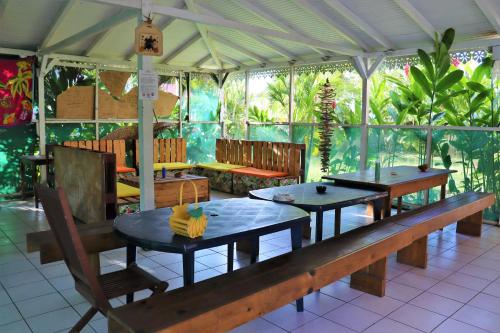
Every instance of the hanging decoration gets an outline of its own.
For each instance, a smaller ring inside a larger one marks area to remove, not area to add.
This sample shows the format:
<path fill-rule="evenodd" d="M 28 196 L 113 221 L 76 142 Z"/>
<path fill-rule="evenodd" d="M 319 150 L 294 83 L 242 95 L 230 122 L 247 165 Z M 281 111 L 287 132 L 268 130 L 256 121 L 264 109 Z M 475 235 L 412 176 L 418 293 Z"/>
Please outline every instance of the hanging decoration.
<path fill-rule="evenodd" d="M 334 122 L 335 116 L 334 111 L 336 107 L 336 103 L 335 99 L 336 95 L 336 91 L 334 87 L 330 85 L 328 78 L 326 82 L 322 87 L 319 93 L 320 103 L 320 112 L 319 133 L 320 139 L 319 150 L 321 158 L 321 171 L 327 174 L 329 170 L 330 160 L 331 140 L 334 128 Z"/>
<path fill-rule="evenodd" d="M 15 126 L 30 122 L 32 115 L 32 59 L 0 59 L 0 126 Z"/>
<path fill-rule="evenodd" d="M 161 30 L 152 24 L 152 20 L 151 17 L 147 17 L 145 21 L 139 26 L 135 30 L 135 52 L 142 55 L 149 56 L 163 56 L 163 35 Z"/>

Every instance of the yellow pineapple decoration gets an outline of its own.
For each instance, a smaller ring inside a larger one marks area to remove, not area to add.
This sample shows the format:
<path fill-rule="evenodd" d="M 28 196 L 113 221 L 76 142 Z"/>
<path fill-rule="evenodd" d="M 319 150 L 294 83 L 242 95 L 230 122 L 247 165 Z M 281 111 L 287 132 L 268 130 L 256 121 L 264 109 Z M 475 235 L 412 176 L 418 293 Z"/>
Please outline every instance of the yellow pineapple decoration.
<path fill-rule="evenodd" d="M 185 182 L 182 183 L 180 187 L 180 196 L 179 205 L 172 207 L 173 212 L 169 220 L 171 230 L 176 234 L 191 238 L 195 238 L 203 235 L 207 226 L 207 217 L 203 212 L 203 208 L 198 206 L 198 194 L 196 186 L 194 182 L 188 180 L 193 186 L 195 194 L 195 201 L 194 208 L 190 208 L 188 203 L 183 204 L 183 190 Z"/>

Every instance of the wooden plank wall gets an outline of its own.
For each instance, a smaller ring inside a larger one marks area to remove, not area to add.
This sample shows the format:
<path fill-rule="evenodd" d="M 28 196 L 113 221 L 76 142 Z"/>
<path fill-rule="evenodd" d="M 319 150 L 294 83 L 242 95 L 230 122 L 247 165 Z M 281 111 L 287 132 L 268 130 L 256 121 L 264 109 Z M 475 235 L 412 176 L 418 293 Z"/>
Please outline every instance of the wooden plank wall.
<path fill-rule="evenodd" d="M 305 169 L 305 144 L 298 144 L 282 142 L 249 141 L 243 140 L 221 139 L 217 139 L 216 144 L 216 158 L 218 162 L 240 165 L 250 166 L 261 169 L 285 172 L 292 176 L 302 177 Z"/>
<path fill-rule="evenodd" d="M 126 145 L 125 140 L 81 140 L 79 141 L 67 141 L 63 142 L 63 146 L 86 149 L 102 152 L 113 153 L 116 155 L 116 164 L 119 166 L 126 166 Z"/>
<path fill-rule="evenodd" d="M 186 163 L 187 159 L 187 147 L 185 139 L 181 138 L 173 138 L 171 139 L 154 139 L 153 144 L 153 163 L 160 163 L 181 162 Z M 139 164 L 139 144 L 136 139 L 136 163 Z"/>

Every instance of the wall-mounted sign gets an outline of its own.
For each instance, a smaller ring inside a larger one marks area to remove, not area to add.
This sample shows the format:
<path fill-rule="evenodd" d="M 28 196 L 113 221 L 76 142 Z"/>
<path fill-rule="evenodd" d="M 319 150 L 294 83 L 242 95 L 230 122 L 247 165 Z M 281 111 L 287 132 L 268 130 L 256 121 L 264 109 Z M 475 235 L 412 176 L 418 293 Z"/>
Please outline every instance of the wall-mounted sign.
<path fill-rule="evenodd" d="M 152 20 L 148 17 L 146 21 L 135 29 L 135 53 L 150 56 L 161 56 L 163 53 L 163 38 L 162 31 L 152 24 Z"/>
<path fill-rule="evenodd" d="M 158 100 L 158 90 L 159 80 L 158 76 L 155 72 L 147 70 L 139 70 L 139 99 L 144 100 Z"/>

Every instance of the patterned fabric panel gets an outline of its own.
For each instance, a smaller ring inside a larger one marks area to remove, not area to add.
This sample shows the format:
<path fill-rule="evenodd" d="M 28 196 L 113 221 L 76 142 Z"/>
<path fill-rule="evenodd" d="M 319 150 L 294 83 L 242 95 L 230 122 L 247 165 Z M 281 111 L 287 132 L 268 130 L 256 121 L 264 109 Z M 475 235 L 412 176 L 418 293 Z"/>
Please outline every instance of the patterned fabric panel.
<path fill-rule="evenodd" d="M 233 174 L 233 193 L 239 195 L 247 195 L 249 191 L 259 189 L 273 187 L 284 186 L 288 185 L 297 184 L 297 178 L 264 178 L 245 175 L 239 174 Z"/>
<path fill-rule="evenodd" d="M 228 193 L 232 193 L 232 180 L 233 176 L 231 173 L 218 171 L 209 169 L 200 168 L 196 167 L 197 168 L 192 169 L 190 173 L 201 176 L 209 178 L 209 184 L 211 189 Z"/>

